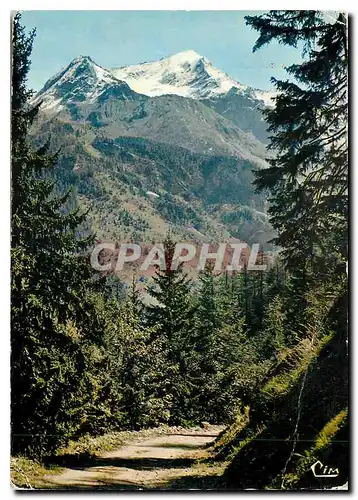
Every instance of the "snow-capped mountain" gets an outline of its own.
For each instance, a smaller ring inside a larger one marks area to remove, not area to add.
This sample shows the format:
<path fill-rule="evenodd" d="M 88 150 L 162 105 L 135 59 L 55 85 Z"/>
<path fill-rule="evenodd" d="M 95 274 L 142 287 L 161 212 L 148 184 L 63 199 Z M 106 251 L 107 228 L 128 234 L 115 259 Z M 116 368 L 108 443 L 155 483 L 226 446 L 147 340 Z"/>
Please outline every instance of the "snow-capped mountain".
<path fill-rule="evenodd" d="M 89 56 L 81 56 L 71 61 L 71 63 L 46 82 L 45 86 L 35 95 L 33 102 L 35 105 L 38 101 L 42 101 L 42 109 L 49 110 L 53 109 L 57 111 L 61 110 L 64 106 L 72 103 L 85 102 L 93 102 L 109 92 L 114 96 L 120 97 L 123 99 L 132 99 L 135 94 L 125 82 L 119 80 L 109 71 L 96 64 Z"/>
<path fill-rule="evenodd" d="M 42 102 L 42 109 L 56 112 L 75 103 L 90 103 L 110 96 L 125 100 L 136 99 L 140 93 L 143 98 L 167 95 L 176 95 L 192 99 L 209 101 L 213 103 L 227 96 L 240 96 L 246 100 L 248 110 L 250 106 L 254 111 L 261 103 L 267 106 L 272 105 L 271 98 L 275 93 L 258 90 L 238 82 L 225 73 L 213 66 L 209 60 L 192 50 L 188 50 L 154 62 L 149 62 L 108 70 L 95 63 L 89 56 L 81 56 L 76 58 L 67 66 L 46 82 L 45 86 L 34 96 L 33 103 Z"/>
<path fill-rule="evenodd" d="M 158 96 L 166 94 L 172 94 L 197 99 L 209 99 L 225 94 L 233 88 L 251 98 L 264 101 L 265 105 L 270 105 L 273 92 L 261 91 L 242 84 L 235 80 L 225 73 L 214 67 L 210 61 L 193 50 L 188 50 L 154 62 L 149 62 L 112 69 L 111 72 L 117 79 L 125 81 L 136 92 L 150 96 Z"/>
<path fill-rule="evenodd" d="M 93 206 L 93 222 L 103 238 L 122 238 L 124 234 L 131 234 L 134 239 L 162 237 L 166 232 L 169 223 L 174 223 L 182 235 L 192 234 L 192 226 L 197 231 L 196 236 L 207 235 L 211 238 L 232 235 L 250 243 L 262 234 L 262 243 L 274 236 L 266 219 L 263 195 L 255 193 L 252 184 L 253 176 L 252 169 L 266 168 L 267 152 L 265 146 L 267 125 L 262 114 L 263 101 L 259 99 L 265 95 L 232 79 L 194 51 L 188 51 L 153 63 L 147 63 L 114 70 L 105 69 L 88 57 L 78 57 L 49 80 L 33 99 L 33 103 L 42 102 L 39 118 L 33 125 L 32 133 L 36 146 L 43 144 L 50 136 L 54 151 L 63 148 L 57 176 L 66 187 L 68 179 L 77 176 L 79 201 L 84 207 Z M 120 217 L 114 207 L 121 206 L 128 215 Z"/>

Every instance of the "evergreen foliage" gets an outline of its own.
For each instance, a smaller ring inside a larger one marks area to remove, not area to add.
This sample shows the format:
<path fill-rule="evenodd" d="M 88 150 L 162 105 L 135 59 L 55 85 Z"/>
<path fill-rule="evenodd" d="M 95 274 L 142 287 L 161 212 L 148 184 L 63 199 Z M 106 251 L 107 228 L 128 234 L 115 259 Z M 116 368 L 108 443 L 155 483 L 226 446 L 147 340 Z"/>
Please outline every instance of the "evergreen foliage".
<path fill-rule="evenodd" d="M 271 133 L 269 149 L 275 151 L 275 157 L 270 160 L 270 168 L 256 172 L 256 184 L 259 189 L 267 189 L 271 195 L 269 212 L 271 221 L 278 233 L 276 243 L 282 248 L 288 264 L 297 273 L 301 270 L 303 279 L 307 284 L 319 274 L 320 280 L 329 278 L 332 274 L 345 272 L 345 263 L 347 258 L 348 232 L 348 138 L 347 130 L 348 118 L 348 77 L 347 20 L 345 14 L 339 13 L 331 23 L 322 11 L 272 11 L 261 16 L 247 16 L 247 24 L 259 31 L 259 37 L 254 47 L 254 51 L 274 40 L 289 45 L 303 48 L 304 63 L 291 65 L 287 70 L 289 78 L 285 80 L 272 79 L 278 92 L 273 109 L 264 112 Z"/>
<path fill-rule="evenodd" d="M 270 219 L 278 234 L 276 242 L 281 248 L 288 275 L 284 286 L 280 283 L 270 300 L 263 324 L 275 352 L 275 360 L 258 392 L 251 401 L 248 421 L 230 435 L 225 445 L 232 458 L 225 474 L 226 485 L 231 488 L 295 489 L 306 488 L 325 488 L 346 482 L 348 478 L 348 439 L 346 419 L 348 396 L 347 321 L 347 282 L 346 269 L 348 233 L 347 96 L 347 19 L 341 12 L 329 22 L 322 11 L 271 11 L 263 15 L 246 17 L 247 23 L 260 32 L 254 51 L 273 40 L 303 49 L 303 62 L 287 69 L 290 78 L 284 81 L 273 80 L 278 92 L 273 109 L 265 111 L 271 134 L 269 148 L 276 152 L 269 168 L 256 173 L 256 185 L 259 190 L 267 190 L 270 195 Z M 339 469 L 339 478 L 325 478 L 324 483 L 314 477 L 310 468 L 318 460 L 328 463 L 334 462 Z"/>

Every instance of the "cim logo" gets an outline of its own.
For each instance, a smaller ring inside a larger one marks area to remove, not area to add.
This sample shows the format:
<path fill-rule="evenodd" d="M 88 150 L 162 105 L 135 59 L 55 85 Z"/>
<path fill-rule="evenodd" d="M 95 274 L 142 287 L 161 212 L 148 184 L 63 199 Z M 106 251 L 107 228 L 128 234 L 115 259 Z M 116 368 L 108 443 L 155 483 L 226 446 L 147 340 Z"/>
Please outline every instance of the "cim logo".
<path fill-rule="evenodd" d="M 318 459 L 318 461 L 314 463 L 311 467 L 311 469 L 315 477 L 320 478 L 326 478 L 330 477 L 331 478 L 338 477 L 339 473 L 339 469 L 337 468 L 333 468 L 326 466 L 320 462 Z"/>

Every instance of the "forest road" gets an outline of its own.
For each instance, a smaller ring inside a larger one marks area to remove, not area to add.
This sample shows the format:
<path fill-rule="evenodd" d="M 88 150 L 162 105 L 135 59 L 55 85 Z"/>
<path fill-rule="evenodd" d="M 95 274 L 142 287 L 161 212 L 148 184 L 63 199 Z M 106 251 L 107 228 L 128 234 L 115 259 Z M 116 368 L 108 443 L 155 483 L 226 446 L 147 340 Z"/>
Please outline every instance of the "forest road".
<path fill-rule="evenodd" d="M 207 465 L 196 463 L 198 459 L 206 457 L 207 453 L 204 446 L 214 441 L 218 434 L 223 430 L 223 426 L 211 426 L 207 429 L 183 429 L 174 433 L 170 432 L 156 436 L 148 437 L 132 441 L 116 450 L 101 454 L 91 459 L 91 463 L 79 464 L 72 468 L 68 468 L 59 475 L 46 475 L 47 488 L 67 489 L 124 489 L 128 490 L 151 489 L 206 489 L 203 485 L 203 479 L 210 490 L 210 479 L 214 479 L 215 469 Z"/>

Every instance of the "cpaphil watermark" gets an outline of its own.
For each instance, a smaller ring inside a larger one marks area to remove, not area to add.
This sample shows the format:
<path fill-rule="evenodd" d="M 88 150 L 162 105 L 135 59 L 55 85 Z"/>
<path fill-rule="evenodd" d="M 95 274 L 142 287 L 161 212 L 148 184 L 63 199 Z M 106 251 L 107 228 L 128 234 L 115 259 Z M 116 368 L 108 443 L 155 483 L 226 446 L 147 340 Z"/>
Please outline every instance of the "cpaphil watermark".
<path fill-rule="evenodd" d="M 176 270 L 182 264 L 200 271 L 204 270 L 208 262 L 212 263 L 214 271 L 219 272 L 225 271 L 230 272 L 240 271 L 245 267 L 250 271 L 265 271 L 268 267 L 259 244 L 254 244 L 250 247 L 244 242 L 234 242 L 214 244 L 205 243 L 199 244 L 184 242 L 176 243 L 170 261 L 167 262 L 168 256 L 162 243 L 158 243 L 153 245 L 132 243 L 116 243 L 99 241 L 95 246 L 91 254 L 91 266 L 98 271 L 122 271 L 126 265 L 131 265 L 135 264 L 139 271 L 145 272 L 153 268 Z"/>

